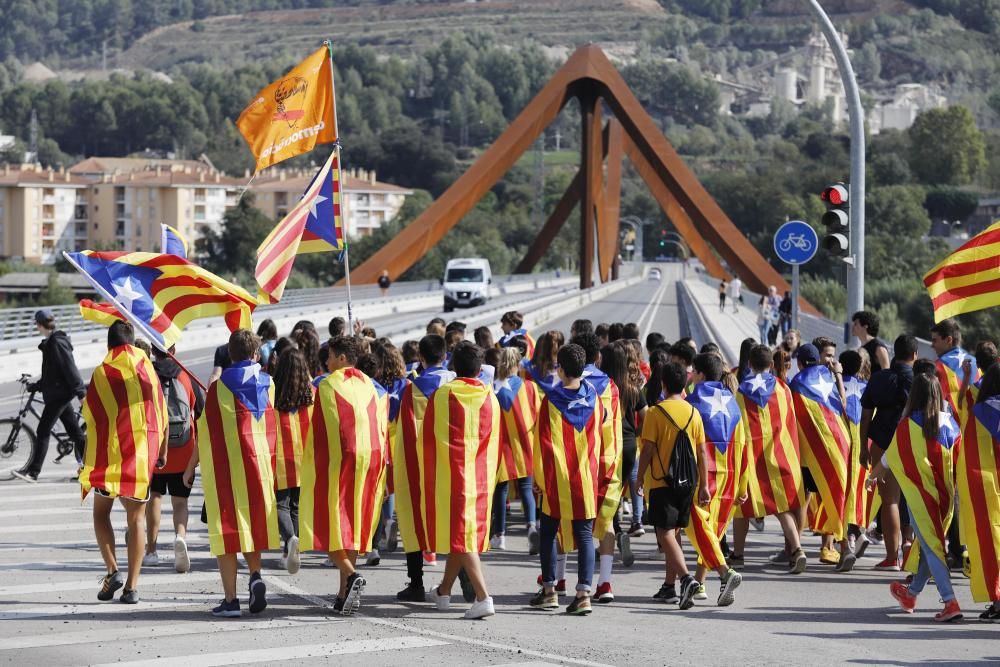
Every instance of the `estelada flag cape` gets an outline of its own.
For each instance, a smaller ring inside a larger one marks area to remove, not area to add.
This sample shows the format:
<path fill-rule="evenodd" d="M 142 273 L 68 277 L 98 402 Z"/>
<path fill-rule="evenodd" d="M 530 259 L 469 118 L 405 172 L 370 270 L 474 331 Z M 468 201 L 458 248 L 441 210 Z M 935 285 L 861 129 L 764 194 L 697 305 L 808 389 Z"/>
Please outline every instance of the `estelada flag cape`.
<path fill-rule="evenodd" d="M 927 273 L 923 279 L 933 305 L 935 321 L 940 322 L 945 319 L 960 314 L 1000 305 L 1000 222 L 996 222 L 958 248 Z"/>
<path fill-rule="evenodd" d="M 423 523 L 422 511 L 424 491 L 422 487 L 423 461 L 423 450 L 418 443 L 428 401 L 440 387 L 454 379 L 455 374 L 441 366 L 436 366 L 424 370 L 410 381 L 403 391 L 400 400 L 392 444 L 392 471 L 399 531 L 406 552 L 425 550 L 426 534 Z"/>
<path fill-rule="evenodd" d="M 601 483 L 600 474 L 601 421 L 603 412 L 600 398 L 595 388 L 589 382 L 582 382 L 579 389 L 573 390 L 557 385 L 545 391 L 539 412 L 538 433 L 533 457 L 535 482 L 542 490 L 542 512 L 567 524 L 570 520 L 595 519 L 598 513 L 598 496 Z"/>
<path fill-rule="evenodd" d="M 275 491 L 300 487 L 300 479 L 301 461 L 310 427 L 313 409 L 312 405 L 300 406 L 297 410 L 288 412 L 276 410 L 278 430 L 274 456 L 272 460 L 275 479 Z"/>
<path fill-rule="evenodd" d="M 742 418 L 748 462 L 748 500 L 741 508 L 741 515 L 747 518 L 767 516 L 798 509 L 804 501 L 798 434 L 790 390 L 770 372 L 747 375 L 739 387 L 737 396 Z"/>
<path fill-rule="evenodd" d="M 87 443 L 79 479 L 83 498 L 95 487 L 112 496 L 145 500 L 148 496 L 149 486 L 160 447 L 166 436 L 167 422 L 165 397 L 152 363 L 143 351 L 129 345 L 122 345 L 109 351 L 102 364 L 94 370 L 83 404 L 83 414 L 87 430 Z"/>
<path fill-rule="evenodd" d="M 386 411 L 379 405 L 382 401 L 372 380 L 354 367 L 332 372 L 319 386 L 313 418 L 302 461 L 302 480 L 299 513 L 299 535 L 303 549 L 327 552 L 344 550 L 366 552 L 370 549 L 384 494 L 384 479 L 387 456 L 386 439 Z"/>
<path fill-rule="evenodd" d="M 803 463 L 810 471 L 819 491 L 820 498 L 827 518 L 827 528 L 839 541 L 846 534 L 845 512 L 850 475 L 848 470 L 851 451 L 851 441 L 837 384 L 833 375 L 826 366 L 816 365 L 801 370 L 790 383 L 799 435 L 800 451 Z"/>
<path fill-rule="evenodd" d="M 392 456 L 393 444 L 395 442 L 398 425 L 398 416 L 401 405 L 403 393 L 411 381 L 406 377 L 397 379 L 386 388 L 388 401 L 387 418 L 388 422 L 387 433 L 387 452 L 388 456 L 387 463 L 389 467 L 386 477 L 387 494 L 394 494 L 394 475 L 391 468 L 393 460 Z"/>
<path fill-rule="evenodd" d="M 339 139 L 335 122 L 333 82 L 329 48 L 323 45 L 282 77 L 258 92 L 240 115 L 235 124 L 254 155 L 257 171 L 282 161 L 312 150 L 316 144 L 330 143 Z"/>
<path fill-rule="evenodd" d="M 499 347 L 509 347 L 512 343 L 514 338 L 519 336 L 525 338 L 527 345 L 527 350 L 525 356 L 526 359 L 530 359 L 534 355 L 535 343 L 534 339 L 529 335 L 526 329 L 521 328 L 513 330 L 509 333 L 501 336 L 498 342 Z"/>
<path fill-rule="evenodd" d="M 598 477 L 598 513 L 593 529 L 594 536 L 599 540 L 612 529 L 614 518 L 620 505 L 622 486 L 623 429 L 619 389 L 612 379 L 594 365 L 586 365 L 583 382 L 591 383 L 597 391 L 600 399 L 601 409 L 599 416 L 601 441 Z M 562 522 L 560 527 L 567 537 L 563 544 L 572 544 L 569 540 L 572 536 L 571 524 Z"/>
<path fill-rule="evenodd" d="M 538 402 L 536 384 L 524 381 L 519 377 L 515 376 L 494 382 L 494 391 L 501 410 L 500 433 L 500 466 L 497 482 L 514 480 L 530 476 L 533 470 L 532 458 L 533 444 L 533 432 L 537 419 Z"/>
<path fill-rule="evenodd" d="M 979 373 L 974 356 L 969 354 L 959 347 L 955 347 L 938 358 L 935 363 L 937 377 L 941 386 L 943 398 L 960 424 L 964 424 L 967 409 L 969 405 L 967 402 L 960 406 L 959 399 L 964 372 L 962 366 L 966 361 L 970 362 L 972 371 L 971 379 L 975 381 L 979 379 Z"/>
<path fill-rule="evenodd" d="M 536 383 L 540 390 L 544 391 L 559 384 L 559 378 L 555 370 L 546 375 L 542 373 L 530 359 L 525 359 L 521 361 L 520 377 L 526 380 L 530 380 Z"/>
<path fill-rule="evenodd" d="M 735 396 L 720 382 L 703 382 L 696 385 L 686 399 L 701 415 L 705 431 L 708 456 L 705 461 L 710 502 L 707 508 L 695 503 L 687 530 L 688 535 L 699 554 L 700 561 L 712 570 L 726 563 L 718 541 L 725 532 L 734 511 L 736 499 L 747 492 L 747 464 L 741 412 Z"/>
<path fill-rule="evenodd" d="M 942 562 L 946 562 L 946 535 L 953 516 L 954 506 L 954 477 L 953 454 L 961 439 L 957 423 L 949 412 L 940 412 L 938 436 L 930 441 L 923 435 L 924 414 L 918 410 L 898 424 L 892 443 L 885 456 L 889 468 L 899 484 L 911 514 L 922 539 Z M 914 541 L 913 549 L 917 548 L 918 542 Z"/>
<path fill-rule="evenodd" d="M 958 453 L 957 474 L 958 495 L 960 506 L 959 516 L 963 543 L 967 546 L 971 568 L 970 586 L 975 602 L 990 602 L 1000 600 L 1000 469 L 1000 397 L 991 397 L 974 405 L 963 432 L 962 445 Z"/>
<path fill-rule="evenodd" d="M 859 457 L 861 448 L 860 435 L 860 423 L 862 410 L 861 399 L 868 382 L 853 376 L 845 376 L 843 380 L 846 400 L 845 412 L 848 419 L 849 433 L 851 440 L 851 451 L 849 459 L 849 480 L 847 497 L 845 505 L 845 523 L 867 527 L 872 506 L 877 490 L 870 492 L 865 489 L 865 481 L 867 477 L 867 469 L 861 466 Z M 821 532 L 831 532 L 820 528 Z"/>
<path fill-rule="evenodd" d="M 428 403 L 420 434 L 420 447 L 423 457 L 423 488 L 422 523 L 425 529 L 425 550 L 443 553 L 478 553 L 488 550 L 493 496 L 500 451 L 500 407 L 490 387 L 476 379 L 457 378 L 437 389 Z"/>
<path fill-rule="evenodd" d="M 271 453 L 277 438 L 277 418 L 273 409 L 274 388 L 270 378 L 257 363 L 242 361 L 223 371 L 220 378 L 208 388 L 205 410 L 198 422 L 198 445 L 208 524 L 210 550 L 214 556 L 278 548 L 280 539 L 278 530 Z"/>

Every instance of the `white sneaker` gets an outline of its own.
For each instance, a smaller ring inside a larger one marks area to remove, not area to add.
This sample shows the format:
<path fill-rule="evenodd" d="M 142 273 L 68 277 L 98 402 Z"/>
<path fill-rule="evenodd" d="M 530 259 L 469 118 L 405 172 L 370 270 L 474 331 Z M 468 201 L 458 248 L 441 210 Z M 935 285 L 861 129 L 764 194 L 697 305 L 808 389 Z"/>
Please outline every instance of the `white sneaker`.
<path fill-rule="evenodd" d="M 438 587 L 436 586 L 427 591 L 428 601 L 433 602 L 439 611 L 447 611 L 450 607 L 450 596 L 440 595 L 438 593 Z"/>
<path fill-rule="evenodd" d="M 296 536 L 292 536 L 287 543 L 286 565 L 285 568 L 289 574 L 296 574 L 300 568 L 300 561 L 299 538 Z"/>
<path fill-rule="evenodd" d="M 372 567 L 380 565 L 380 554 L 378 549 L 372 549 L 368 554 L 366 562 L 366 566 Z"/>
<path fill-rule="evenodd" d="M 157 552 L 150 552 L 143 556 L 142 562 L 142 566 L 146 567 L 151 566 L 155 566 L 159 564 L 159 558 Z"/>
<path fill-rule="evenodd" d="M 174 560 L 176 573 L 185 573 L 189 571 L 191 565 L 186 543 L 183 537 L 177 536 L 174 541 Z"/>
<path fill-rule="evenodd" d="M 396 551 L 398 547 L 398 525 L 395 519 L 391 518 L 387 520 L 385 529 L 386 535 L 386 546 L 385 550 L 390 553 Z"/>
<path fill-rule="evenodd" d="M 465 619 L 479 619 L 495 615 L 495 611 L 492 598 L 491 597 L 487 597 L 480 601 L 476 601 L 466 612 L 464 616 Z"/>
<path fill-rule="evenodd" d="M 336 568 L 336 566 L 334 562 L 328 557 L 320 564 L 324 567 L 332 568 Z"/>
<path fill-rule="evenodd" d="M 287 555 L 283 554 L 279 556 L 277 567 L 282 570 L 287 570 Z"/>
<path fill-rule="evenodd" d="M 496 535 L 490 539 L 490 548 L 493 550 L 498 550 L 502 551 L 506 549 L 505 542 L 505 535 Z"/>

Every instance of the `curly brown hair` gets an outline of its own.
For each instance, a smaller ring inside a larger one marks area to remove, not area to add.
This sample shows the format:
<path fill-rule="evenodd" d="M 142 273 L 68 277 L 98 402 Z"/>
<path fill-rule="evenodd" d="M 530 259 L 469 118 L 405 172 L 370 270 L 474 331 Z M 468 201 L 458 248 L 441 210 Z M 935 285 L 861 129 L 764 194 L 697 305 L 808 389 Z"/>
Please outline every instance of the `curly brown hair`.
<path fill-rule="evenodd" d="M 294 347 L 289 347 L 280 353 L 274 378 L 275 386 L 275 409 L 284 412 L 292 412 L 302 407 L 313 404 L 313 392 L 309 368 L 302 351 Z"/>
<path fill-rule="evenodd" d="M 406 377 L 406 365 L 400 351 L 392 343 L 386 344 L 377 344 L 372 346 L 372 354 L 379 359 L 381 366 L 378 382 L 385 387 L 389 387 L 396 381 Z"/>

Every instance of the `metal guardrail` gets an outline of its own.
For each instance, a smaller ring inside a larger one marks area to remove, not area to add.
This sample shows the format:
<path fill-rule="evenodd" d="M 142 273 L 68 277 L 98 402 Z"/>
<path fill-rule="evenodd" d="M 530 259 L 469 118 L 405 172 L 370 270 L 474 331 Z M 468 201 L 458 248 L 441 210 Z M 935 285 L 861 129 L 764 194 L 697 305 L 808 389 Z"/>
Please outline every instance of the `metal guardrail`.
<path fill-rule="evenodd" d="M 301 307 L 346 301 L 346 288 L 338 287 L 287 290 L 280 304 L 260 305 L 255 312 L 262 313 L 273 313 Z M 0 342 L 20 340 L 37 337 L 34 314 L 40 307 L 29 307 L 0 310 Z M 101 325 L 82 319 L 78 304 L 45 307 L 54 315 L 60 329 L 68 333 L 101 330 Z M 437 280 L 393 282 L 386 299 L 404 298 L 408 295 L 433 293 L 442 289 Z M 501 294 L 506 285 L 552 277 L 555 273 L 537 273 L 494 276 L 494 285 Z M 377 285 L 361 285 L 352 287 L 352 302 L 380 297 L 381 292 Z"/>

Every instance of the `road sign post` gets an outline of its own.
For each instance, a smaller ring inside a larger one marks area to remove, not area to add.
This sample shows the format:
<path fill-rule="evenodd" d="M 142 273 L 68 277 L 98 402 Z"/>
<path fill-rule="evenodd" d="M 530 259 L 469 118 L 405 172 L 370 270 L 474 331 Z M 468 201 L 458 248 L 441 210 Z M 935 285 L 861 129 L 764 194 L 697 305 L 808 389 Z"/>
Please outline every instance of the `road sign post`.
<path fill-rule="evenodd" d="M 784 223 L 776 232 L 774 238 L 774 247 L 776 254 L 779 259 L 792 267 L 792 328 L 799 328 L 799 302 L 800 286 L 799 267 L 813 258 L 817 252 L 819 240 L 815 230 L 805 222 L 796 220 Z"/>

